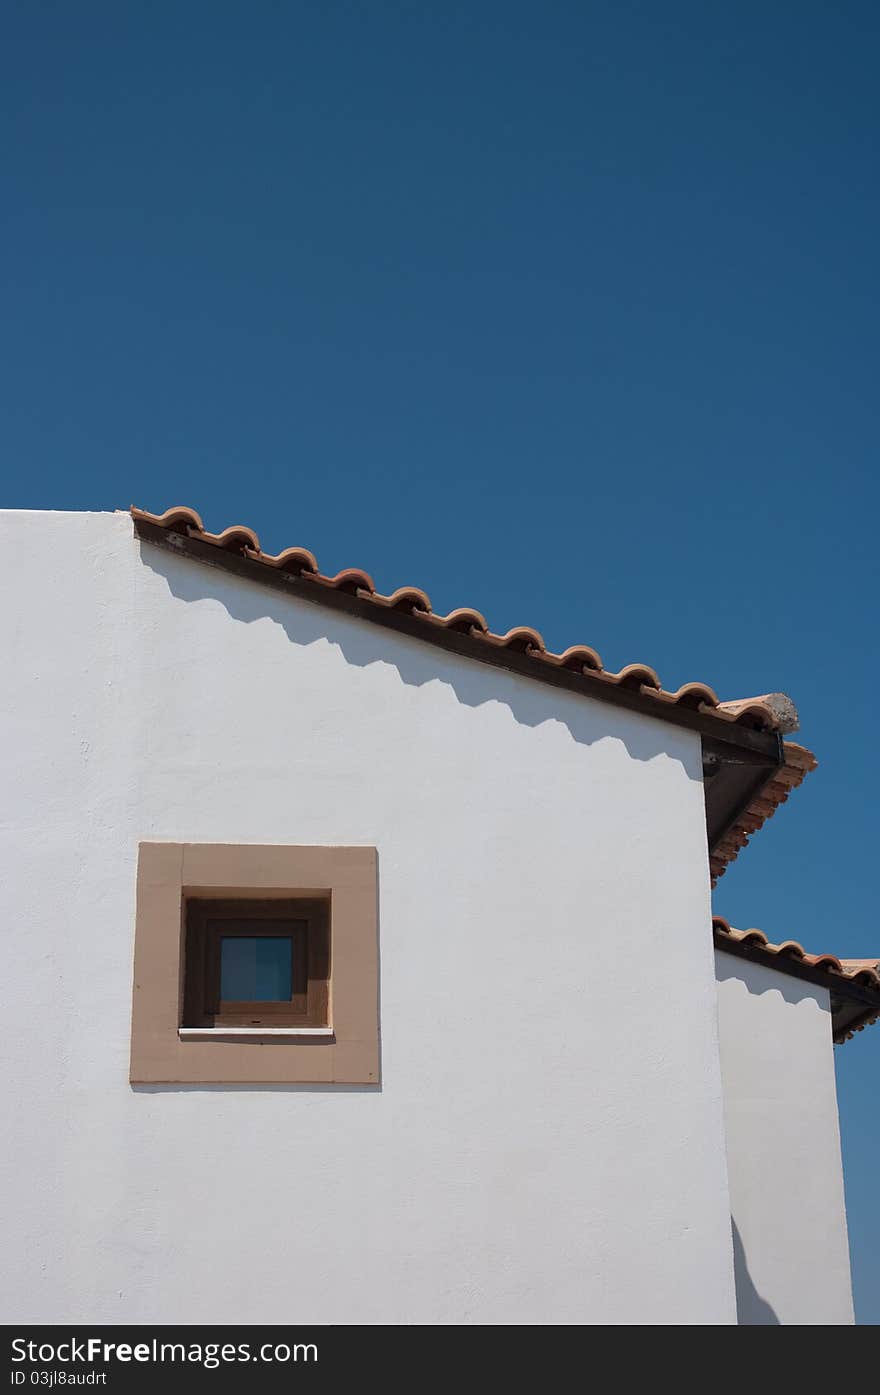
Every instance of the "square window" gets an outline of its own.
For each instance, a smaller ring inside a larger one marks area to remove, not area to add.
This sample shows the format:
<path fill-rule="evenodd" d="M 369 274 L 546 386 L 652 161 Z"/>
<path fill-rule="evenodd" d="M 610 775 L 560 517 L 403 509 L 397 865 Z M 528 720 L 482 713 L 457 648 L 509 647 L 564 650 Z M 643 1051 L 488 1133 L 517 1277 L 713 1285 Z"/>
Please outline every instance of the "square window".
<path fill-rule="evenodd" d="M 183 1027 L 324 1027 L 328 1025 L 329 947 L 329 901 L 313 899 L 211 900 L 195 898 L 187 900 Z"/>
<path fill-rule="evenodd" d="M 144 842 L 139 845 L 135 926 L 130 1078 L 133 1084 L 380 1084 L 377 850 L 372 847 Z"/>

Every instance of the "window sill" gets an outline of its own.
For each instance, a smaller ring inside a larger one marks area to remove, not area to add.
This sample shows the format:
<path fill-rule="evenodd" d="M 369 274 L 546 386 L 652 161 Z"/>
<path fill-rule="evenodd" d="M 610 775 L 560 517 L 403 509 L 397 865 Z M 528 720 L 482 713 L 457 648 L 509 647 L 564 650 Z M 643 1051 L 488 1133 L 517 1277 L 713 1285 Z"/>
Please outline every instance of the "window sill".
<path fill-rule="evenodd" d="M 258 1026 L 236 1027 L 179 1027 L 178 1036 L 181 1041 L 256 1040 L 264 1039 L 297 1041 L 312 1040 L 331 1042 L 335 1039 L 334 1029 L 330 1027 L 262 1027 Z"/>

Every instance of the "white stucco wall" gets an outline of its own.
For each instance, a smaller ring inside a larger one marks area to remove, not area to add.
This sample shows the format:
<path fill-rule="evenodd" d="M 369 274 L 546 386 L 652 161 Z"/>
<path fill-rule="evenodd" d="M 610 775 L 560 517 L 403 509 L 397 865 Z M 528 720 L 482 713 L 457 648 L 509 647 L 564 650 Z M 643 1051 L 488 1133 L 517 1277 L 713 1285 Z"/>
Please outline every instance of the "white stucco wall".
<path fill-rule="evenodd" d="M 5 514 L 0 529 L 4 613 L 2 825 L 6 991 L 3 1206 L 7 1260 L 1 1306 L 7 1321 L 734 1322 L 735 1309 L 699 745 L 692 733 L 510 676 L 136 543 L 127 515 Z M 372 844 L 379 848 L 382 1088 L 129 1087 L 127 1079 L 136 851 L 138 840 Z"/>
<path fill-rule="evenodd" d="M 719 1000 L 719 1014 L 739 1321 L 744 1324 L 844 1324 L 854 1322 L 828 990 L 720 951 L 716 954 Z"/>

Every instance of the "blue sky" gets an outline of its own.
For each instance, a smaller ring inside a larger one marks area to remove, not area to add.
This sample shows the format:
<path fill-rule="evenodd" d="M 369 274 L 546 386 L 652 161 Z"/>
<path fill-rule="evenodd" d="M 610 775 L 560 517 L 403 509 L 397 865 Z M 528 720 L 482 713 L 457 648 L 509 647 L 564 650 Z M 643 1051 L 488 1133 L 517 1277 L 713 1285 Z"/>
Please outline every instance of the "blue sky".
<path fill-rule="evenodd" d="M 553 647 L 584 640 L 611 665 L 651 662 L 668 686 L 705 678 L 726 698 L 783 688 L 794 696 L 820 766 L 719 885 L 715 908 L 734 923 L 850 955 L 880 954 L 874 899 L 877 663 L 878 364 L 876 320 L 880 203 L 876 173 L 880 8 L 851 0 L 728 4 L 621 0 L 266 3 L 6 0 L 0 66 L 3 190 L 2 505 L 76 510 L 192 503 L 211 527 L 248 522 L 269 549 L 302 542 L 326 569 L 364 565 L 383 590 L 408 581 L 425 586 L 438 609 L 475 603 L 496 627 L 533 622 Z M 878 1025 L 836 1052 L 856 1293 L 860 1320 L 880 1322 L 880 1215 L 876 1202 Z"/>

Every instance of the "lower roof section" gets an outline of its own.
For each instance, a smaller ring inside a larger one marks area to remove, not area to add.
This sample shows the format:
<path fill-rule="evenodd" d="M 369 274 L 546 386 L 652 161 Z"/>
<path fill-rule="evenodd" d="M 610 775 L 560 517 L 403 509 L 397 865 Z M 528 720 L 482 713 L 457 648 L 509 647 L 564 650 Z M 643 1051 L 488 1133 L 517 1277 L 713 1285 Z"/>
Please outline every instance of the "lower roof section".
<path fill-rule="evenodd" d="M 713 935 L 715 948 L 826 988 L 830 992 L 833 1036 L 835 1043 L 841 1043 L 880 1017 L 880 959 L 843 959 L 831 954 L 808 954 L 797 941 L 790 940 L 775 944 L 759 929 L 737 930 L 721 917 L 713 917 Z"/>

